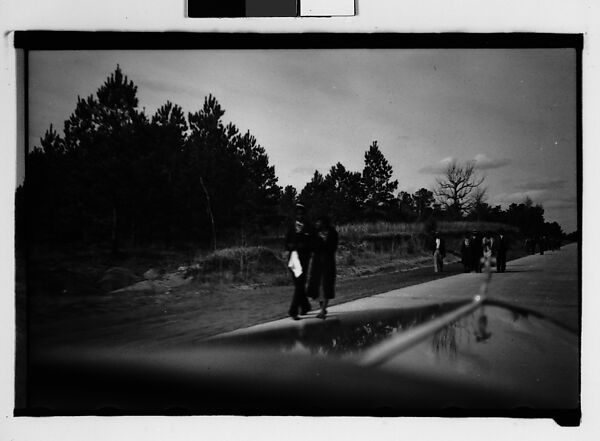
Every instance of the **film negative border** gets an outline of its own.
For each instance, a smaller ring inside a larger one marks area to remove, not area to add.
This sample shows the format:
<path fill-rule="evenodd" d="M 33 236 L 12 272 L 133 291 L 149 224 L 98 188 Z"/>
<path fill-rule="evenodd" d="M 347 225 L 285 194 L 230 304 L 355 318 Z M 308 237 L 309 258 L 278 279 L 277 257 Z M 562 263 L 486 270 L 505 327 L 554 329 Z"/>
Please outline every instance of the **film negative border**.
<path fill-rule="evenodd" d="M 240 18 L 273 17 L 323 17 L 346 16 L 354 16 L 356 12 L 355 0 L 207 0 L 187 0 L 187 17 L 192 18 Z"/>

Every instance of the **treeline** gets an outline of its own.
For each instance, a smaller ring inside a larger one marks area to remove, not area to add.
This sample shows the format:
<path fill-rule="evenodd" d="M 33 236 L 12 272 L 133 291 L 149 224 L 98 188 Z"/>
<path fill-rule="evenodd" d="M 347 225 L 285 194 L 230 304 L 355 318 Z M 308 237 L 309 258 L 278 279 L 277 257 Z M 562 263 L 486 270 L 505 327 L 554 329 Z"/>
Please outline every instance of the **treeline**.
<path fill-rule="evenodd" d="M 40 242 L 109 242 L 115 251 L 125 244 L 130 245 L 154 243 L 210 243 L 215 247 L 215 239 L 233 227 L 241 232 L 262 224 L 277 223 L 281 189 L 277 184 L 277 177 L 265 151 L 249 132 L 241 133 L 234 125 L 223 123 L 224 111 L 213 96 L 205 97 L 203 108 L 186 116 L 180 107 L 168 102 L 150 116 L 138 108 L 137 87 L 117 68 L 95 94 L 84 99 L 79 98 L 75 110 L 65 122 L 62 136 L 51 127 L 27 158 L 25 181 L 17 196 L 18 212 L 25 213 L 27 238 Z"/>
<path fill-rule="evenodd" d="M 153 244 L 207 246 L 214 248 L 222 244 L 244 244 L 248 238 L 282 228 L 297 201 L 304 203 L 312 215 L 327 214 L 337 223 L 384 220 L 390 221 L 429 222 L 458 218 L 507 223 L 518 227 L 526 234 L 553 228 L 562 233 L 557 223 L 545 224 L 542 207 L 529 201 L 509 206 L 508 210 L 488 206 L 480 194 L 457 210 L 447 208 L 460 206 L 456 201 L 441 200 L 436 191 L 423 188 L 412 194 L 402 191 L 397 193 L 398 181 L 392 180 L 393 170 L 375 140 L 365 153 L 363 171 L 348 171 L 341 162 L 334 165 L 324 177 L 318 170 L 299 193 L 291 186 L 281 188 L 266 151 L 249 132 L 242 133 L 234 124 L 224 122 L 224 110 L 212 95 L 207 96 L 200 110 L 186 115 L 178 105 L 167 102 L 151 116 L 138 106 L 137 88 L 118 67 L 93 96 L 78 99 L 75 110 L 65 122 L 62 135 L 50 126 L 38 145 L 27 155 L 25 182 L 17 189 L 17 238 L 38 244 L 77 243 L 106 243 L 116 252 L 124 246 Z"/>

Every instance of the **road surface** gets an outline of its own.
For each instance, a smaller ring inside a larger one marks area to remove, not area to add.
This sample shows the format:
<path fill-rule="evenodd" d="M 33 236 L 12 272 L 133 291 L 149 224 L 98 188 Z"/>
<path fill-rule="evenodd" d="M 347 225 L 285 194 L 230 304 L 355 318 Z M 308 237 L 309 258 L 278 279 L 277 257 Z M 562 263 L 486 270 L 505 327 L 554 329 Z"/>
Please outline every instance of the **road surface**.
<path fill-rule="evenodd" d="M 547 252 L 543 255 L 531 255 L 508 262 L 506 272 L 500 273 L 493 272 L 488 292 L 488 297 L 510 302 L 516 305 L 533 309 L 574 329 L 579 329 L 579 309 L 580 301 L 578 283 L 578 273 L 577 244 L 571 244 L 558 251 Z M 463 273 L 457 275 L 399 289 L 330 307 L 329 314 L 342 318 L 344 312 L 388 307 L 399 308 L 471 298 L 478 293 L 486 275 L 474 273 Z M 247 332 L 260 328 L 281 326 L 292 319 L 285 319 L 258 325 L 232 332 Z M 303 320 L 315 320 L 314 315 L 319 311 L 313 311 Z M 302 320 L 297 323 L 302 327 Z"/>

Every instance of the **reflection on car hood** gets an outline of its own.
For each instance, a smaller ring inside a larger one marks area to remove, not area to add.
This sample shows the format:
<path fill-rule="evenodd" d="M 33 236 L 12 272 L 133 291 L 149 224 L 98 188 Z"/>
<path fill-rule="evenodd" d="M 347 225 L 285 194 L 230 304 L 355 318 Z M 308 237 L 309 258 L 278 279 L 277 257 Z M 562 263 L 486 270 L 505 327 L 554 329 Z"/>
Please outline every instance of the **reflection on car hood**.
<path fill-rule="evenodd" d="M 86 414 L 104 408 L 116 408 L 118 412 L 164 413 L 165 409 L 185 409 L 189 413 L 212 414 L 288 414 L 369 415 L 375 413 L 407 414 L 407 409 L 511 409 L 517 407 L 540 409 L 576 409 L 579 405 L 579 359 L 577 334 L 532 312 L 495 302 L 468 300 L 409 309 L 376 309 L 344 313 L 324 320 L 310 319 L 224 335 L 196 346 L 153 352 L 65 348 L 38 355 L 29 366 L 29 408 L 44 408 L 49 414 L 73 413 L 74 409 Z M 386 353 L 377 363 L 364 363 L 374 354 Z"/>

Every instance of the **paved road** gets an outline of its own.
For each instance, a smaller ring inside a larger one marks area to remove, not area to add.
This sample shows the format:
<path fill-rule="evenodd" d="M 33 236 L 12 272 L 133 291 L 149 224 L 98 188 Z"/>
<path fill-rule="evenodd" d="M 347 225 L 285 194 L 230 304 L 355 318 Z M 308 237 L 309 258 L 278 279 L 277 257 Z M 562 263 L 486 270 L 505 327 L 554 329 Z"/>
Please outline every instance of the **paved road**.
<path fill-rule="evenodd" d="M 534 309 L 575 329 L 579 329 L 579 307 L 577 245 L 571 244 L 557 251 L 527 256 L 507 263 L 507 271 L 503 273 L 493 273 L 487 296 L 509 301 L 514 304 Z M 465 273 L 407 287 L 333 306 L 329 308 L 330 315 L 341 315 L 345 312 L 371 308 L 406 307 L 470 298 L 477 294 L 486 276 L 485 274 Z M 246 332 L 253 329 L 267 327 L 275 327 L 288 323 L 291 318 L 258 325 L 233 332 Z M 308 316 L 308 320 L 313 319 L 314 312 Z M 297 323 L 302 327 L 302 320 Z"/>

